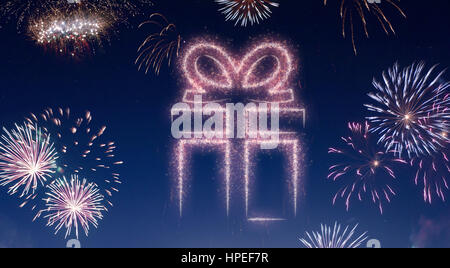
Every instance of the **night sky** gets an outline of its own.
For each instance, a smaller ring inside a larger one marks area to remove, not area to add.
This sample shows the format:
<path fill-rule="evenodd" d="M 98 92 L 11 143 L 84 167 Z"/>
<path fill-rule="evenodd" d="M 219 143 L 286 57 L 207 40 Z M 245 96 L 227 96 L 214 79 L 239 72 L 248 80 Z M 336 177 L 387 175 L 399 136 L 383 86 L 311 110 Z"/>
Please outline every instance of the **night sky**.
<path fill-rule="evenodd" d="M 385 10 L 395 27 L 397 36 L 386 36 L 372 17 L 369 24 L 370 39 L 365 39 L 360 25 L 356 28 L 358 56 L 354 56 L 350 39 L 342 39 L 337 3 L 331 0 L 326 8 L 321 0 L 280 0 L 280 8 L 274 8 L 272 17 L 256 26 L 234 27 L 234 22 L 225 22 L 223 15 L 218 12 L 218 5 L 211 0 L 160 0 L 145 13 L 160 12 L 176 24 L 185 42 L 204 36 L 218 40 L 231 51 L 242 52 L 256 40 L 267 38 L 286 40 L 293 49 L 300 65 L 296 79 L 296 92 L 307 109 L 306 129 L 299 127 L 304 143 L 305 160 L 303 164 L 305 191 L 297 217 L 281 223 L 259 224 L 246 222 L 242 195 L 234 194 L 230 216 L 226 216 L 220 170 L 221 159 L 212 152 L 196 153 L 192 158 L 191 186 L 183 218 L 179 217 L 173 181 L 173 147 L 175 143 L 170 131 L 170 107 L 179 101 L 184 88 L 177 68 L 164 65 L 159 76 L 139 72 L 134 64 L 138 47 L 149 31 L 135 27 L 146 17 L 129 19 L 133 27 L 122 27 L 93 55 L 80 60 L 72 60 L 47 52 L 23 34 L 18 34 L 14 25 L 4 25 L 0 32 L 0 125 L 11 128 L 31 112 L 38 113 L 48 107 L 70 107 L 76 111 L 91 111 L 96 121 L 108 126 L 107 133 L 118 145 L 117 153 L 125 162 L 121 174 L 124 182 L 113 199 L 115 206 L 107 213 L 97 229 L 91 229 L 89 237 L 79 236 L 83 247 L 301 247 L 299 240 L 306 231 L 319 230 L 321 223 L 332 225 L 336 221 L 344 225 L 359 225 L 359 232 L 368 231 L 369 237 L 380 240 L 383 247 L 450 247 L 450 209 L 448 204 L 436 200 L 433 205 L 424 204 L 420 189 L 412 183 L 414 172 L 407 168 L 399 169 L 395 185 L 398 195 L 381 216 L 376 206 L 369 202 L 354 202 L 348 213 L 342 200 L 333 207 L 332 198 L 341 185 L 326 179 L 332 161 L 327 148 L 340 144 L 340 137 L 348 134 L 347 122 L 363 122 L 368 113 L 362 105 L 370 101 L 367 93 L 373 90 L 372 80 L 397 62 L 404 66 L 423 60 L 430 66 L 439 63 L 442 70 L 450 65 L 450 39 L 448 34 L 450 2 L 444 0 L 422 1 L 400 1 L 409 18 L 404 19 L 387 4 Z M 43 218 L 32 223 L 33 211 L 18 208 L 20 201 L 17 197 L 8 195 L 6 186 L 0 189 L 0 247 L 65 247 L 64 231 L 54 235 L 54 229 L 46 227 Z M 282 165 L 282 157 L 276 154 L 260 156 L 257 202 L 281 213 L 287 209 L 284 203 L 284 182 L 275 168 Z"/>

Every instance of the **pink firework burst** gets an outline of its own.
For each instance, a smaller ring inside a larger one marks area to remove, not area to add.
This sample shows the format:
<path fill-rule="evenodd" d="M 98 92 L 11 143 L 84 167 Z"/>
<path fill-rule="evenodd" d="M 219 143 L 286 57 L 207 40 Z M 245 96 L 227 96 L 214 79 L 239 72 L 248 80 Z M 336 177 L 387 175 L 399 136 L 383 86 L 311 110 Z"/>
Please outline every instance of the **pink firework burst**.
<path fill-rule="evenodd" d="M 342 138 L 346 146 L 342 148 L 329 148 L 329 154 L 338 154 L 341 158 L 339 163 L 330 167 L 330 173 L 328 177 L 334 181 L 341 180 L 346 183 L 335 195 L 332 201 L 334 205 L 339 197 L 345 199 L 347 211 L 349 209 L 352 198 L 356 198 L 360 201 L 363 201 L 363 196 L 369 195 L 374 204 L 378 205 L 381 214 L 383 214 L 383 204 L 386 202 L 391 202 L 392 197 L 397 195 L 391 185 L 395 178 L 394 165 L 401 163 L 406 165 L 407 161 L 397 158 L 392 154 L 384 152 L 384 148 L 378 148 L 375 142 L 373 144 L 369 134 L 370 127 L 367 121 L 365 124 L 355 123 L 349 123 L 349 128 L 351 132 L 351 136 Z"/>
<path fill-rule="evenodd" d="M 71 234 L 73 227 L 75 230 L 75 234 L 78 239 L 79 234 L 78 229 L 80 224 L 84 231 L 87 237 L 88 235 L 90 224 L 96 228 L 99 220 L 103 219 L 103 211 L 107 210 L 103 204 L 104 198 L 99 192 L 98 186 L 92 183 L 87 183 L 87 179 L 79 180 L 77 175 L 72 175 L 69 183 L 64 177 L 55 181 L 48 186 L 49 190 L 47 194 L 46 203 L 46 209 L 40 212 L 46 214 L 43 218 L 48 218 L 47 226 L 55 226 L 55 234 L 57 234 L 62 227 L 66 228 L 66 237 Z"/>
<path fill-rule="evenodd" d="M 440 152 L 430 156 L 418 157 L 412 160 L 411 161 L 411 166 L 417 168 L 416 174 L 414 180 L 415 184 L 423 186 L 423 197 L 425 202 L 432 204 L 433 202 L 434 196 L 436 196 L 440 199 L 445 202 L 446 200 L 446 193 L 449 189 L 449 185 L 448 178 L 450 171 L 448 148 L 445 148 Z"/>
<path fill-rule="evenodd" d="M 433 120 L 431 117 L 435 114 L 443 114 L 448 113 L 448 109 L 447 105 L 442 106 L 438 105 L 435 105 L 433 110 L 428 117 L 420 122 L 420 123 L 437 137 L 431 141 L 436 144 L 437 150 L 431 154 L 413 158 L 410 162 L 411 166 L 417 168 L 417 171 L 414 180 L 415 184 L 423 186 L 423 195 L 424 201 L 430 204 L 433 202 L 434 196 L 436 196 L 443 201 L 446 202 L 446 193 L 449 189 L 449 184 L 448 179 L 450 172 L 449 150 L 448 131 L 444 130 L 438 133 L 432 126 Z M 445 96 L 443 100 L 446 104 L 449 96 Z M 446 121 L 444 125 L 448 125 Z"/>
<path fill-rule="evenodd" d="M 56 164 L 57 154 L 52 143 L 50 141 L 50 136 L 42 134 L 41 129 L 34 127 L 16 125 L 16 128 L 10 131 L 4 128 L 4 133 L 1 137 L 0 144 L 0 186 L 10 185 L 8 192 L 12 195 L 22 190 L 21 197 L 27 196 L 27 200 L 33 198 L 35 192 L 40 185 L 43 186 L 46 182 L 56 171 Z"/>

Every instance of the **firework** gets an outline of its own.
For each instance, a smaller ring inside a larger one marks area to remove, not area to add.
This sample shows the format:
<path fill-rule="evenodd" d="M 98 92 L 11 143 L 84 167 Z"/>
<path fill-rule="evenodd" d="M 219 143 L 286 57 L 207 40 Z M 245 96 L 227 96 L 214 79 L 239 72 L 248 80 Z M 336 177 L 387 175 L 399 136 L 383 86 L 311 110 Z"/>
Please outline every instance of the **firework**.
<path fill-rule="evenodd" d="M 29 20 L 33 18 L 42 16 L 48 13 L 49 11 L 64 7 L 69 3 L 65 0 L 6 0 L 0 7 L 0 13 L 4 19 L 8 21 L 17 20 L 17 26 L 18 30 L 22 29 L 24 24 Z"/>
<path fill-rule="evenodd" d="M 142 13 L 143 9 L 152 4 L 152 2 L 148 0 L 127 1 L 123 0 L 9 0 L 0 8 L 0 13 L 9 20 L 17 19 L 17 28 L 20 32 L 25 29 L 31 38 L 47 49 L 50 48 L 59 54 L 75 56 L 80 56 L 93 53 L 95 48 L 102 45 L 104 41 L 109 41 L 113 32 L 117 32 L 118 25 L 129 25 L 129 18 L 134 17 Z"/>
<path fill-rule="evenodd" d="M 321 225 L 321 232 L 306 232 L 306 238 L 300 239 L 301 243 L 307 248 L 356 248 L 360 247 L 362 243 L 368 239 L 366 232 L 355 238 L 357 236 L 355 235 L 358 224 L 350 230 L 349 226 L 343 228 L 335 222 L 334 228 L 326 225 Z"/>
<path fill-rule="evenodd" d="M 138 49 L 138 56 L 135 62 L 138 66 L 139 71 L 140 70 L 145 67 L 145 74 L 152 68 L 156 74 L 159 75 L 163 62 L 167 59 L 169 68 L 170 67 L 173 59 L 178 57 L 181 46 L 181 36 L 178 32 L 175 24 L 171 23 L 161 14 L 155 13 L 150 16 L 150 20 L 143 22 L 140 27 L 151 24 L 158 27 L 157 31 L 148 36 Z"/>
<path fill-rule="evenodd" d="M 149 7 L 149 6 L 153 6 L 153 1 L 149 0 L 132 0 L 134 1 L 126 0 L 75 0 L 80 5 L 85 7 L 85 9 L 90 9 L 96 12 L 109 16 L 117 22 L 126 23 L 129 17 L 135 17 L 143 14 L 142 10 Z"/>
<path fill-rule="evenodd" d="M 214 1 L 223 6 L 218 10 L 226 16 L 226 21 L 230 20 L 235 21 L 235 25 L 247 26 L 250 22 L 251 25 L 258 24 L 262 21 L 269 18 L 272 13 L 270 7 L 279 7 L 279 3 L 275 1 L 269 0 L 216 0 Z"/>
<path fill-rule="evenodd" d="M 344 39 L 347 34 L 347 25 L 349 25 L 353 48 L 356 56 L 357 52 L 355 37 L 355 27 L 354 17 L 357 16 L 360 18 L 366 37 L 369 38 L 368 23 L 368 17 L 371 16 L 375 17 L 386 34 L 389 35 L 390 33 L 395 34 L 394 28 L 390 20 L 386 15 L 381 6 L 383 4 L 373 2 L 371 3 L 367 0 L 340 0 L 340 14 L 342 22 L 342 32 Z M 397 10 L 405 19 L 406 15 L 399 5 L 397 4 L 397 0 L 386 0 L 386 3 L 390 4 L 393 8 Z M 328 0 L 324 0 L 324 4 L 327 5 Z"/>
<path fill-rule="evenodd" d="M 57 172 L 62 175 L 67 174 L 73 174 L 88 178 L 97 184 L 100 190 L 104 191 L 104 195 L 108 204 L 112 206 L 110 199 L 114 192 L 119 192 L 118 188 L 122 182 L 118 170 L 123 163 L 115 154 L 116 148 L 115 142 L 108 140 L 105 134 L 106 130 L 106 126 L 98 126 L 92 122 L 93 118 L 91 112 L 86 112 L 81 116 L 73 115 L 70 109 L 65 109 L 59 108 L 55 110 L 49 108 L 39 115 L 32 114 L 26 119 L 27 123 L 31 126 L 37 125 L 50 134 L 60 157 L 57 162 Z"/>
<path fill-rule="evenodd" d="M 77 175 L 72 175 L 69 183 L 64 177 L 55 181 L 48 186 L 49 190 L 46 194 L 47 198 L 43 200 L 46 202 L 46 209 L 40 212 L 45 215 L 44 218 L 48 219 L 47 226 L 55 226 L 55 235 L 64 227 L 66 231 L 65 237 L 71 234 L 74 227 L 77 240 L 79 235 L 78 229 L 80 224 L 87 237 L 90 225 L 97 228 L 99 220 L 103 219 L 103 213 L 107 209 L 102 205 L 103 197 L 99 192 L 99 190 L 95 184 L 89 183 L 84 179 L 83 181 L 79 180 Z"/>
<path fill-rule="evenodd" d="M 450 171 L 448 148 L 446 148 L 439 152 L 429 156 L 417 157 L 411 160 L 411 166 L 417 168 L 417 171 L 414 179 L 415 185 L 423 185 L 423 197 L 425 202 L 431 204 L 433 200 L 433 196 L 436 196 L 440 199 L 445 202 L 446 200 L 446 196 L 445 192 L 449 190 L 449 186 L 448 179 Z"/>
<path fill-rule="evenodd" d="M 449 110 L 438 107 L 448 107 L 450 99 L 446 98 L 450 84 L 442 79 L 444 71 L 437 75 L 433 74 L 436 66 L 425 72 L 425 63 L 411 65 L 401 71 L 398 63 L 387 72 L 383 72 L 383 84 L 374 79 L 373 85 L 377 91 L 368 95 L 377 104 L 365 104 L 367 108 L 376 114 L 368 118 L 374 127 L 372 131 L 380 136 L 379 142 L 383 144 L 387 151 L 393 151 L 401 157 L 406 153 L 409 157 L 429 155 L 439 151 L 448 141 L 448 137 L 440 135 L 449 129 L 448 121 L 450 117 Z"/>
<path fill-rule="evenodd" d="M 142 14 L 142 9 L 152 5 L 152 1 L 148 0 L 138 0 L 134 1 L 118 0 L 5 0 L 7 1 L 0 6 L 0 14 L 8 21 L 17 20 L 17 27 L 20 29 L 28 25 L 30 21 L 36 21 L 48 16 L 55 11 L 62 13 L 69 14 L 75 10 L 87 12 L 91 15 L 95 14 L 99 17 L 105 18 L 112 23 L 127 23 L 128 18 Z"/>
<path fill-rule="evenodd" d="M 18 192 L 23 187 L 21 197 L 25 196 L 27 200 L 35 198 L 34 195 L 38 187 L 46 184 L 47 180 L 56 172 L 56 166 L 57 154 L 52 143 L 49 136 L 44 136 L 40 129 L 36 127 L 20 126 L 16 125 L 16 129 L 9 131 L 4 128 L 4 135 L 1 136 L 0 147 L 0 185 L 4 186 L 11 185 L 8 192 L 12 195 Z"/>
<path fill-rule="evenodd" d="M 362 202 L 364 195 L 369 195 L 374 204 L 377 204 L 381 213 L 383 213 L 383 204 L 386 202 L 391 202 L 392 197 L 397 195 L 391 185 L 396 177 L 393 169 L 395 164 L 406 164 L 405 160 L 395 158 L 393 154 L 385 153 L 383 149 L 378 147 L 370 138 L 368 122 L 365 125 L 357 123 L 349 123 L 349 128 L 351 132 L 351 136 L 342 138 L 346 146 L 343 148 L 330 148 L 329 153 L 338 155 L 342 158 L 341 163 L 331 166 L 328 178 L 334 181 L 340 180 L 345 181 L 345 186 L 340 189 L 335 195 L 333 199 L 333 204 L 335 204 L 338 198 L 344 198 L 347 210 L 349 209 L 352 198 L 356 198 Z"/>
<path fill-rule="evenodd" d="M 248 218 L 248 222 L 255 223 L 259 223 L 264 224 L 269 223 L 282 222 L 286 221 L 286 219 L 280 218 L 270 218 L 259 217 L 255 218 Z"/>
<path fill-rule="evenodd" d="M 433 154 L 413 158 L 410 163 L 412 167 L 418 168 L 414 179 L 415 185 L 423 185 L 423 195 L 424 201 L 430 204 L 433 202 L 434 196 L 436 196 L 440 199 L 445 202 L 446 198 L 445 192 L 449 190 L 449 185 L 447 179 L 450 173 L 449 156 L 449 144 L 447 141 L 443 147 Z M 448 131 L 440 133 L 435 133 L 445 139 L 448 137 Z M 446 107 L 438 107 L 436 112 L 440 113 L 450 108 Z M 424 121 L 424 125 L 432 123 L 432 119 L 429 118 Z M 448 99 L 448 96 L 444 97 Z"/>
<path fill-rule="evenodd" d="M 92 52 L 95 46 L 101 44 L 101 37 L 105 35 L 109 25 L 107 21 L 103 18 L 95 15 L 90 15 L 79 12 L 73 13 L 69 15 L 57 12 L 47 16 L 41 17 L 37 20 L 30 23 L 29 30 L 29 35 L 39 44 L 47 48 L 52 49 L 59 54 L 75 56 L 79 56 Z"/>

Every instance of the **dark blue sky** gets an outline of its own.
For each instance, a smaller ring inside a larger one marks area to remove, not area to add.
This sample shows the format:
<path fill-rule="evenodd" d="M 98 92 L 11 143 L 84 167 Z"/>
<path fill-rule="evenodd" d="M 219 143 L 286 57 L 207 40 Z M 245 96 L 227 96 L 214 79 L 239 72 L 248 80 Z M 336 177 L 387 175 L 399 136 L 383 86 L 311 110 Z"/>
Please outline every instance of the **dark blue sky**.
<path fill-rule="evenodd" d="M 367 230 L 371 238 L 378 238 L 384 247 L 412 247 L 411 237 L 423 226 L 438 226 L 439 232 L 432 235 L 425 227 L 420 237 L 427 246 L 449 246 L 449 205 L 436 202 L 432 207 L 423 203 L 419 189 L 411 185 L 412 175 L 407 169 L 400 171 L 398 185 L 400 194 L 381 217 L 375 207 L 367 202 L 355 204 L 350 212 L 346 212 L 343 203 L 331 206 L 331 198 L 340 186 L 326 180 L 330 159 L 327 153 L 328 147 L 338 144 L 341 136 L 347 133 L 346 124 L 350 121 L 362 121 L 367 114 L 362 104 L 367 102 L 373 76 L 380 77 L 381 72 L 397 61 L 404 66 L 423 59 L 430 64 L 440 63 L 443 68 L 450 66 L 448 19 L 449 2 L 445 0 L 400 2 L 409 17 L 406 21 L 388 6 L 387 11 L 396 28 L 397 37 L 386 37 L 373 19 L 371 20 L 369 40 L 363 39 L 359 27 L 357 32 L 359 55 L 354 57 L 350 40 L 341 39 L 337 4 L 324 8 L 321 0 L 281 1 L 281 7 L 273 9 L 273 17 L 254 27 L 241 28 L 225 22 L 213 0 L 163 0 L 147 13 L 160 11 L 177 24 L 184 40 L 205 36 L 216 37 L 237 51 L 250 45 L 254 39 L 272 36 L 287 40 L 296 50 L 301 67 L 297 79 L 303 86 L 295 89 L 308 109 L 308 118 L 304 141 L 307 153 L 305 182 L 306 194 L 297 217 L 286 222 L 268 225 L 247 224 L 237 201 L 230 217 L 225 216 L 222 194 L 218 193 L 220 176 L 214 167 L 221 160 L 211 153 L 195 155 L 192 176 L 193 182 L 185 218 L 179 219 L 175 200 L 172 195 L 172 177 L 170 161 L 174 142 L 170 133 L 170 106 L 177 102 L 183 89 L 176 69 L 164 67 L 160 76 L 138 72 L 134 62 L 137 48 L 146 34 L 145 30 L 123 29 L 93 57 L 77 62 L 65 60 L 46 53 L 25 36 L 17 34 L 12 27 L 0 29 L 0 124 L 9 127 L 31 112 L 38 112 L 47 107 L 70 107 L 81 110 L 90 110 L 98 121 L 107 123 L 109 133 L 119 145 L 118 152 L 126 163 L 122 175 L 124 183 L 114 199 L 115 207 L 107 214 L 97 230 L 91 230 L 89 237 L 80 239 L 84 247 L 300 247 L 298 239 L 308 230 L 317 230 L 321 223 L 333 224 L 335 220 L 345 224 L 360 223 L 360 230 Z M 44 226 L 44 221 L 30 222 L 33 214 L 27 210 L 17 208 L 19 201 L 14 197 L 8 196 L 4 187 L 0 192 L 0 246 L 61 247 L 65 245 L 63 233 L 53 236 L 53 230 Z M 280 188 L 276 181 L 277 174 L 266 167 L 260 170 L 262 184 Z M 269 193 L 263 199 L 276 201 L 280 194 Z M 276 166 L 281 160 L 275 155 L 271 163 Z"/>

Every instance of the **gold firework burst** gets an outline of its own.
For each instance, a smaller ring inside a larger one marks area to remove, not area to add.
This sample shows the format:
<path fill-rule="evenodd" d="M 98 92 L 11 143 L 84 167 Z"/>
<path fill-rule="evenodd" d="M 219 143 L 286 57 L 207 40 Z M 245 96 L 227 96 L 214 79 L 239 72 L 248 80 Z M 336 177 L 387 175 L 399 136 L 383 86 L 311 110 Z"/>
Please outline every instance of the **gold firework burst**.
<path fill-rule="evenodd" d="M 159 75 L 162 65 L 166 59 L 169 67 L 171 65 L 174 57 L 178 57 L 181 46 L 182 37 L 178 32 L 175 24 L 168 21 L 165 16 L 159 13 L 155 13 L 151 15 L 149 20 L 142 23 L 139 27 L 151 24 L 157 26 L 158 29 L 147 37 L 138 49 L 138 56 L 135 62 L 138 66 L 139 71 L 145 67 L 145 74 L 151 69 L 153 69 L 156 75 Z"/>
<path fill-rule="evenodd" d="M 366 37 L 369 38 L 368 23 L 368 16 L 372 15 L 376 18 L 386 34 L 389 35 L 390 33 L 395 34 L 395 30 L 391 21 L 381 7 L 381 3 L 376 3 L 374 0 L 372 4 L 369 0 L 340 0 L 341 2 L 339 10 L 340 10 L 340 16 L 342 20 L 342 33 L 344 38 L 346 37 L 347 29 L 347 24 L 349 24 L 353 48 L 355 54 L 356 56 L 357 52 L 355 37 L 355 26 L 354 17 L 356 14 L 360 18 Z M 401 0 L 385 0 L 385 2 L 389 4 L 396 10 L 406 19 L 406 15 L 403 10 L 396 2 Z M 324 4 L 327 5 L 328 0 L 324 0 Z"/>

